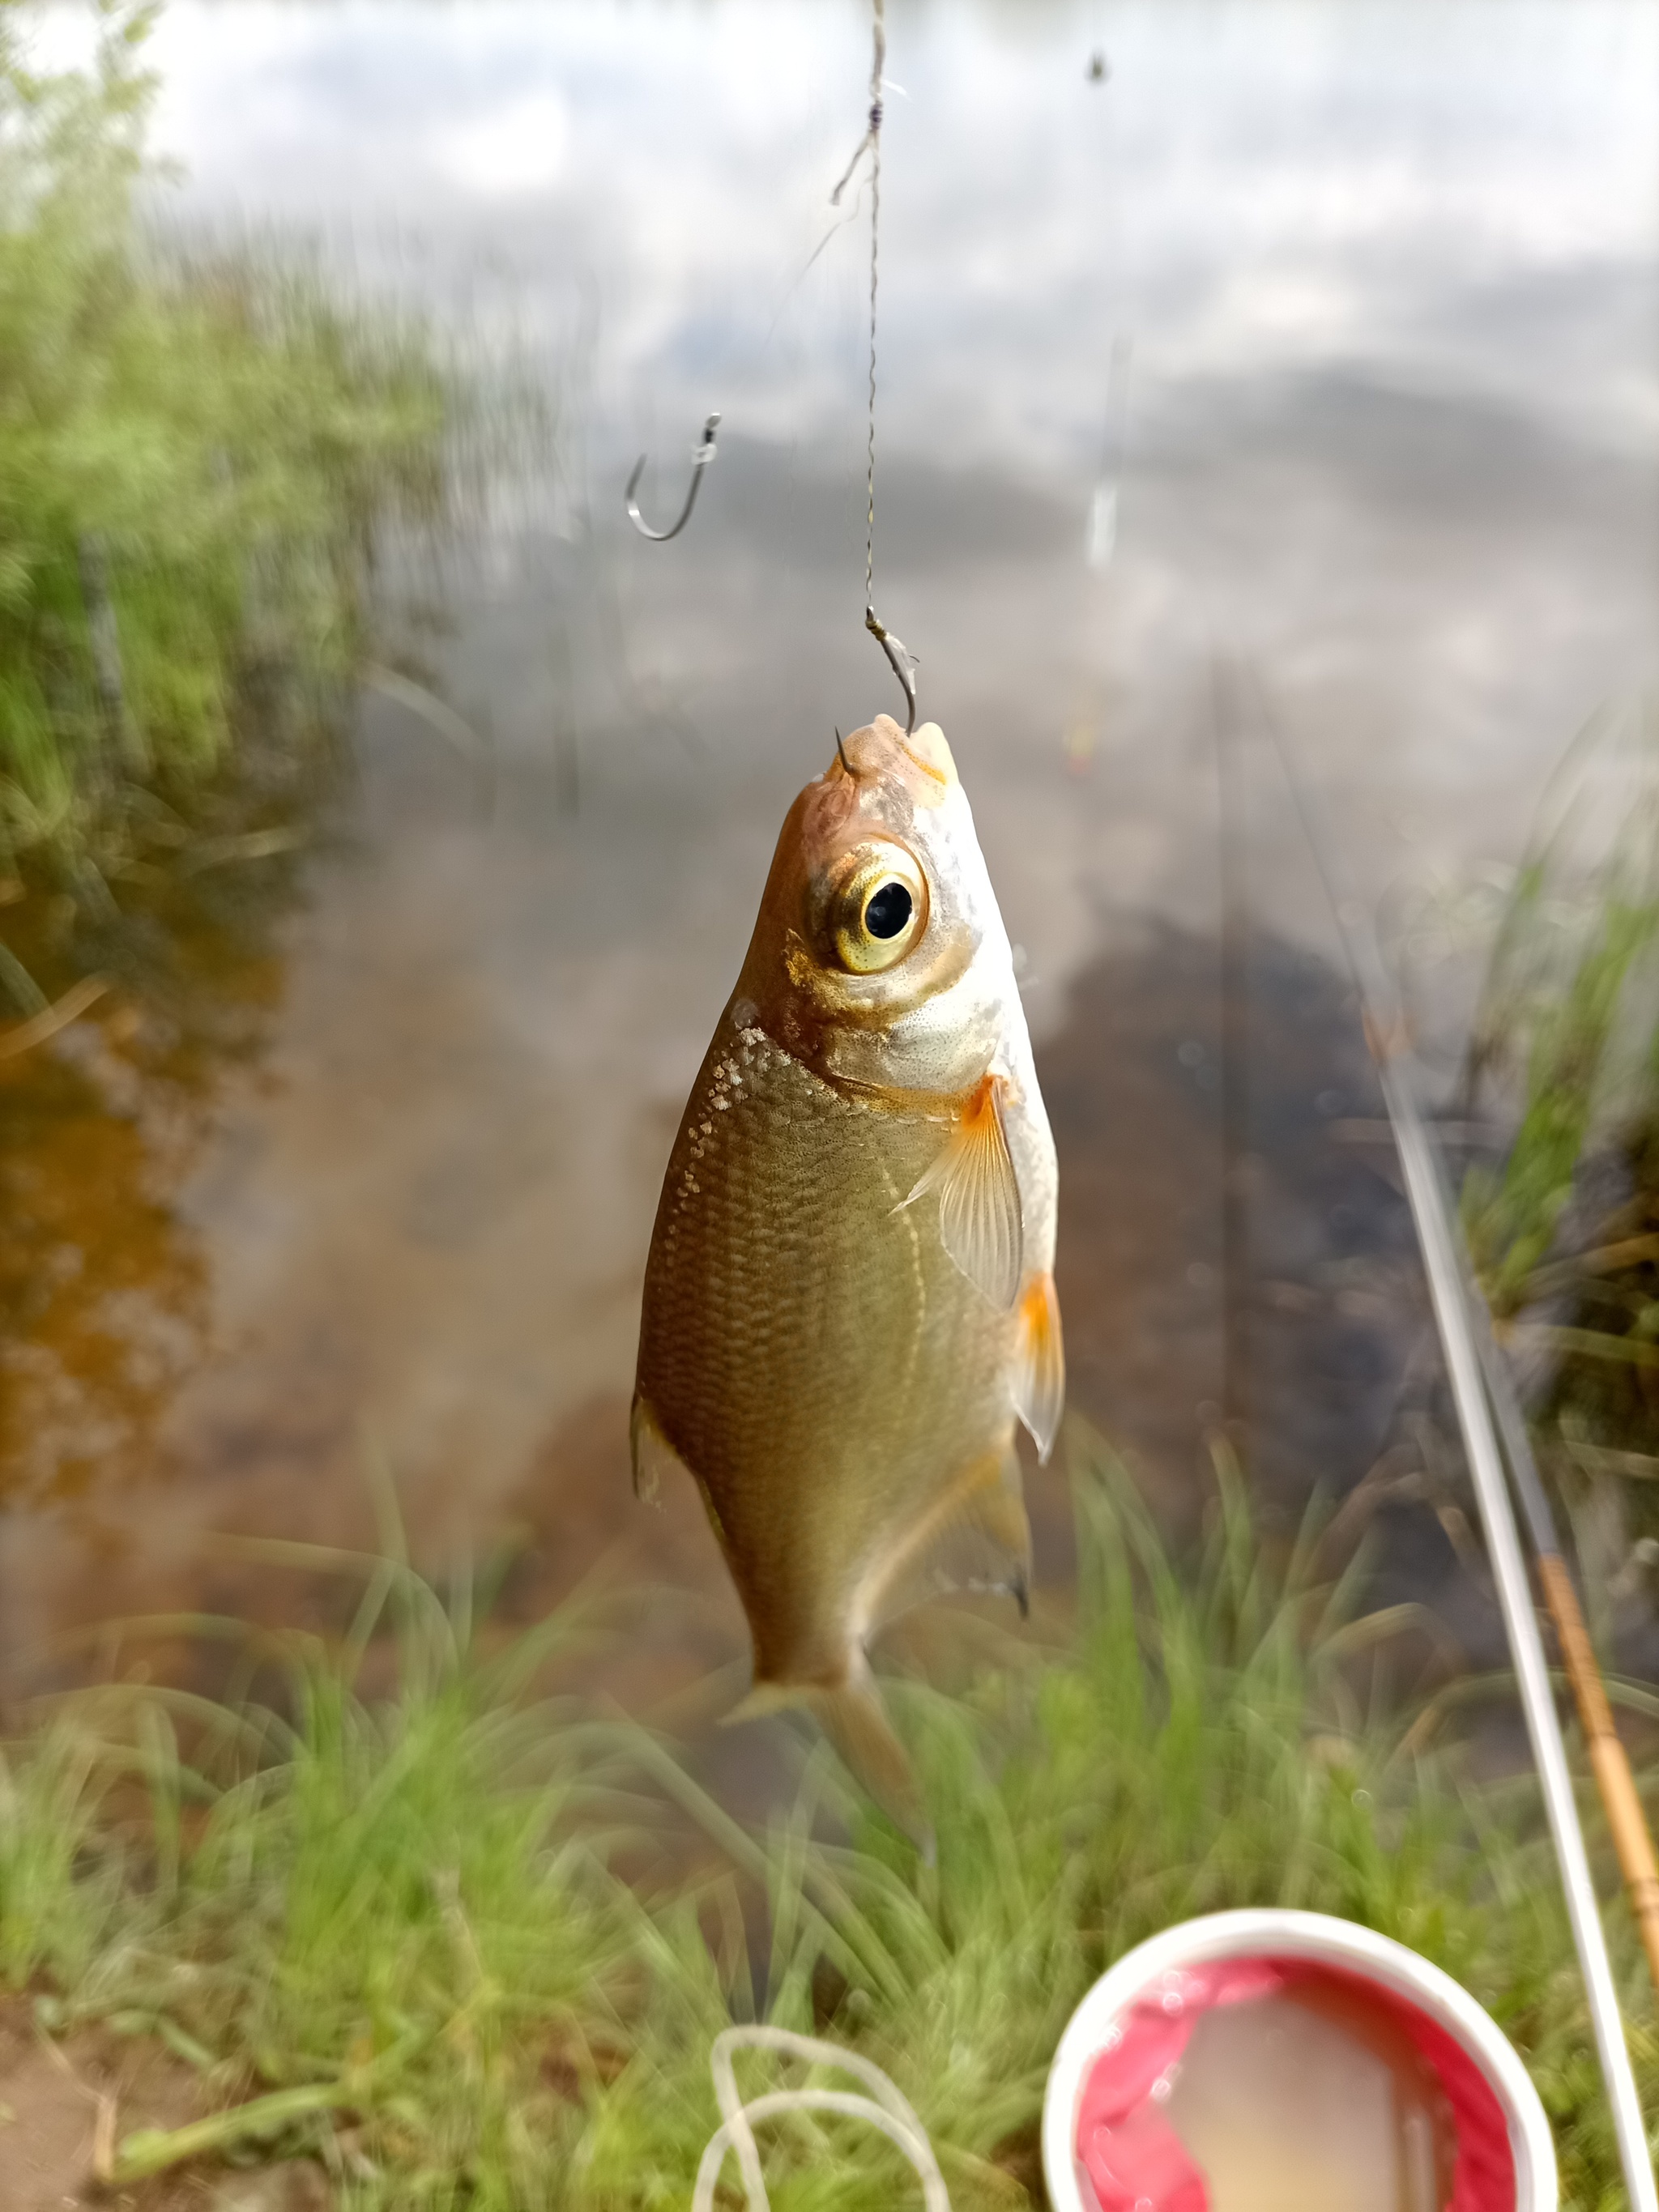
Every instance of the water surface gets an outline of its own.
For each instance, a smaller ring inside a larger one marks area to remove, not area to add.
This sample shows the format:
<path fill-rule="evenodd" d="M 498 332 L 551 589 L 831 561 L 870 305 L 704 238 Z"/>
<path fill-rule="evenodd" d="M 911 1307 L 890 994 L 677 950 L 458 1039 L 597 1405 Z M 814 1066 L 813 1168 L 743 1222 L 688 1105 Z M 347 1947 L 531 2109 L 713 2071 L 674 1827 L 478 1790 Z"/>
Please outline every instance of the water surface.
<path fill-rule="evenodd" d="M 855 4 L 267 4 L 172 6 L 155 40 L 169 223 L 306 234 L 356 283 L 389 289 L 540 380 L 558 404 L 557 453 L 501 487 L 489 530 L 445 563 L 436 623 L 392 607 L 387 647 L 483 733 L 487 775 L 393 699 L 365 690 L 344 788 L 320 800 L 310 850 L 200 924 L 202 956 L 164 990 L 139 971 L 101 1015 L 1 1074 L 11 1153 L 0 1575 L 6 1662 L 18 1680 L 64 1623 L 172 1601 L 286 1610 L 295 1589 L 204 1544 L 225 1528 L 362 1541 L 371 1528 L 364 1462 L 383 1459 L 431 1556 L 516 1523 L 535 1538 L 529 1607 L 604 1556 L 703 1594 L 665 1642 L 718 1664 L 742 1644 L 695 1500 L 642 1519 L 628 1497 L 623 1434 L 644 1253 L 678 1109 L 739 960 L 778 820 L 842 729 L 898 701 L 863 625 L 868 202 L 827 204 L 862 128 L 868 18 Z M 1541 778 L 1598 697 L 1650 672 L 1659 629 L 1659 15 L 1616 0 L 1092 4 L 892 8 L 881 263 L 877 602 L 922 659 L 922 702 L 956 749 L 1023 971 L 1062 1152 L 1061 1279 L 1077 1406 L 1120 1439 L 1164 1495 L 1189 1496 L 1227 1389 L 1222 1185 L 1217 740 L 1232 744 L 1250 946 L 1247 1397 L 1262 1493 L 1291 1512 L 1316 1480 L 1352 1484 L 1386 1439 L 1419 1319 L 1401 1207 L 1364 1122 L 1376 1110 L 1315 873 L 1261 736 L 1264 697 L 1325 788 L 1368 897 L 1401 901 L 1515 857 Z M 665 548 L 631 534 L 621 484 L 643 447 L 650 512 L 677 504 L 698 424 L 718 406 L 722 446 L 690 530 Z M 1034 1492 L 1043 1558 L 1063 1571 L 1065 1499 L 1051 1474 Z M 1431 1522 L 1402 1553 L 1427 1588 L 1446 1562 Z"/>

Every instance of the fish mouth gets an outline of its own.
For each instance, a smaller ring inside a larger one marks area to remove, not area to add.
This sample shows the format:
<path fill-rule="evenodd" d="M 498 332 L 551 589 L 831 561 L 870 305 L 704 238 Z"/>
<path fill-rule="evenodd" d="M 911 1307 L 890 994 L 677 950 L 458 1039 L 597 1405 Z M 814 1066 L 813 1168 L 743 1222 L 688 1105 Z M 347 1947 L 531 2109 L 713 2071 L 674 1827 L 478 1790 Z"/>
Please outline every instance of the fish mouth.
<path fill-rule="evenodd" d="M 950 747 L 939 724 L 926 722 L 908 736 L 890 716 L 879 714 L 873 721 L 838 741 L 837 757 L 828 772 L 830 775 L 848 775 L 856 782 L 895 779 L 908 790 L 915 804 L 936 805 L 959 780 Z"/>

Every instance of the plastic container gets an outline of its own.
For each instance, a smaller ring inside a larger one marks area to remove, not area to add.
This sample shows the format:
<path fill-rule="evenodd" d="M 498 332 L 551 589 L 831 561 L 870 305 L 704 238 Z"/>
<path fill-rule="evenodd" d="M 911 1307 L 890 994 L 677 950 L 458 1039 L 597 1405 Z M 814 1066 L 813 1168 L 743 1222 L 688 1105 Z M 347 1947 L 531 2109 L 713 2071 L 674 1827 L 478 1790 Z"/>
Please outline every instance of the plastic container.
<path fill-rule="evenodd" d="M 1185 2040 L 1208 2011 L 1282 1990 L 1299 2000 L 1306 1990 L 1346 1992 L 1413 2052 L 1441 2114 L 1435 2212 L 1558 2212 L 1558 2180 L 1553 2142 L 1541 2103 L 1516 2053 L 1485 2010 L 1449 1976 L 1403 1946 L 1340 1918 L 1297 1911 L 1258 1909 L 1208 1916 L 1171 1927 L 1126 1955 L 1087 1993 L 1059 2045 L 1045 2094 L 1042 2142 L 1044 2172 L 1054 2212 L 1209 2212 L 1209 2191 L 1200 2170 L 1150 2104 L 1130 2105 L 1136 2095 L 1168 2098 Z M 1080 2124 L 1089 2130 L 1089 2158 L 1106 2191 L 1097 2194 L 1079 2139 Z M 1158 2076 L 1150 2090 L 1136 2090 L 1150 2069 Z"/>

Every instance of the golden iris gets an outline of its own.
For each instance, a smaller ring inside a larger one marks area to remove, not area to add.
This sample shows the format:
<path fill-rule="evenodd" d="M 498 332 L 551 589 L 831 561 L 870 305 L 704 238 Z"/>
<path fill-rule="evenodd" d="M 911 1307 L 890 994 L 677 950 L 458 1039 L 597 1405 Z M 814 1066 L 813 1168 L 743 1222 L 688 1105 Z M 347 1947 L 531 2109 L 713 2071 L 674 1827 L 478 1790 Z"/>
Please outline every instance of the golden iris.
<path fill-rule="evenodd" d="M 892 966 L 911 949 L 925 929 L 927 914 L 927 879 L 915 858 L 903 847 L 886 842 L 871 842 L 857 847 L 843 860 L 830 896 L 828 916 L 831 942 L 842 967 L 854 973 L 874 973 Z"/>

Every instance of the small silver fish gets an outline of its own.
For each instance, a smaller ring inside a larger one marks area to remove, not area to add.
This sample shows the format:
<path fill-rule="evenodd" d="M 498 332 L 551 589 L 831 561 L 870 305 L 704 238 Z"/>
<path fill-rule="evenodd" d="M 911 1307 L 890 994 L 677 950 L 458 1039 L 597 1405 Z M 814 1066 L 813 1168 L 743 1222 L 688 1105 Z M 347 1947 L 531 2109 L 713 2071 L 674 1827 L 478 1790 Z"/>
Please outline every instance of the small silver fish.
<path fill-rule="evenodd" d="M 1006 1587 L 1024 1601 L 1030 1547 L 1013 1436 L 1022 1419 L 1046 1459 L 1060 1421 L 1064 1387 L 1060 1325 L 1053 1279 L 1057 1169 L 1005 929 L 948 744 L 936 724 L 907 735 L 884 714 L 846 739 L 827 771 L 798 796 L 781 833 L 746 959 L 684 1110 L 662 1189 L 647 1265 L 632 1428 L 635 1487 L 648 1494 L 663 1459 L 678 1460 L 695 1477 L 752 1629 L 754 1686 L 732 1718 L 798 1704 L 810 1709 L 877 1800 L 915 1832 L 921 1826 L 913 1776 L 876 1692 L 865 1646 L 879 1626 L 928 1594 L 961 1585 Z"/>

